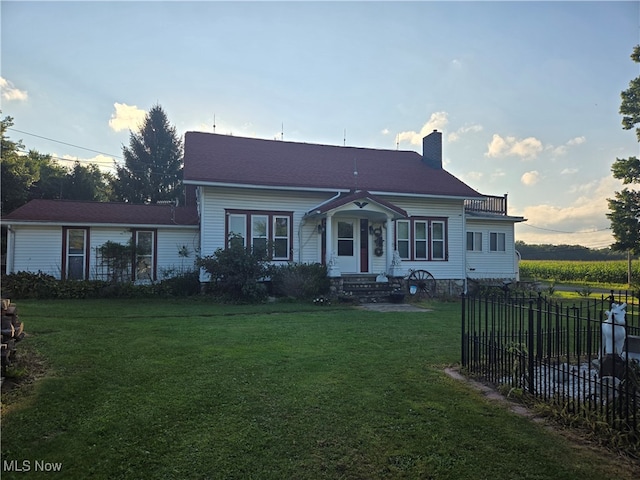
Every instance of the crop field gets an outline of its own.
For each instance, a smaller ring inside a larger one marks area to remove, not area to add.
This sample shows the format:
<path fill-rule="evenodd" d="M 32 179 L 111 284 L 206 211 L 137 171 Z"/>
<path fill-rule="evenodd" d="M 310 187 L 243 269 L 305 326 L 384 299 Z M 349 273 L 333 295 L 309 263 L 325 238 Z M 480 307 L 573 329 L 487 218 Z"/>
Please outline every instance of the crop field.
<path fill-rule="evenodd" d="M 521 260 L 520 265 L 520 274 L 523 279 L 552 280 L 566 282 L 589 282 L 613 284 L 627 284 L 627 270 L 628 264 L 626 260 L 616 261 L 571 261 L 549 260 Z M 640 261 L 634 260 L 632 264 L 632 277 L 636 279 L 640 278 Z"/>

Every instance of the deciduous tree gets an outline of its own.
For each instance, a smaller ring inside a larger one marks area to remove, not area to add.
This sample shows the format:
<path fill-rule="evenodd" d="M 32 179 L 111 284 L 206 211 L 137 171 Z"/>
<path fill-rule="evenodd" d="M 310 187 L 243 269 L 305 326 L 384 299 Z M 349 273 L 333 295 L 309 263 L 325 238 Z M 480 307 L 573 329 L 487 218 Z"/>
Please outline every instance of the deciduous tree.
<path fill-rule="evenodd" d="M 612 249 L 620 251 L 626 251 L 636 255 L 640 253 L 640 192 L 635 188 L 625 187 L 621 192 L 615 192 L 615 198 L 608 200 L 610 213 L 606 214 L 610 220 L 613 234 L 615 241 L 612 245 Z M 630 82 L 629 88 L 621 93 L 621 101 L 620 112 L 623 116 L 622 121 L 623 129 L 630 130 L 640 123 L 640 75 Z M 627 158 L 617 158 L 611 167 L 614 178 L 622 180 L 625 185 L 638 185 L 640 181 L 640 161 L 636 156 Z M 636 63 L 640 63 L 640 45 L 636 45 L 630 58 Z M 640 128 L 636 126 L 636 137 L 640 143 Z"/>

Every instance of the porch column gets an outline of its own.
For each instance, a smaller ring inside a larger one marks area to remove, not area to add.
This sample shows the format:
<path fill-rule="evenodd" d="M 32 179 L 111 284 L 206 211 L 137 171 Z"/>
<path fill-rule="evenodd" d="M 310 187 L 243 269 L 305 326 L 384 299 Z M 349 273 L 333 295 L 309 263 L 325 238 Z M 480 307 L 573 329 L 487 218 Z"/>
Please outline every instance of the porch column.
<path fill-rule="evenodd" d="M 340 277 L 341 275 L 340 269 L 335 254 L 334 247 L 332 239 L 332 214 L 327 214 L 326 223 L 325 233 L 326 237 L 326 263 L 329 277 Z"/>
<path fill-rule="evenodd" d="M 333 253 L 332 234 L 332 214 L 328 213 L 326 217 L 325 233 L 326 243 L 325 262 L 327 266 L 329 266 L 332 258 Z"/>
<path fill-rule="evenodd" d="M 391 217 L 387 217 L 386 224 L 386 270 L 387 274 L 390 274 L 392 265 L 394 250 L 394 239 L 393 222 Z"/>

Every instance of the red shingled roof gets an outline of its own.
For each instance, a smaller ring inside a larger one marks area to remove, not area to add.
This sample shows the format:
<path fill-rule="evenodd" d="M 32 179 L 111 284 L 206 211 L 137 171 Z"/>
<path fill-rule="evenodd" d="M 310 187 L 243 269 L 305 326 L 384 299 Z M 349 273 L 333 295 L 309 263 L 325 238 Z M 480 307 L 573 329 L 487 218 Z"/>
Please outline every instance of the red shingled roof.
<path fill-rule="evenodd" d="M 197 132 L 187 132 L 185 136 L 184 165 L 184 182 L 191 184 L 222 184 L 328 190 L 367 190 L 371 192 L 403 193 L 474 198 L 482 195 L 443 169 L 437 169 L 427 166 L 417 152 L 320 145 L 248 138 Z M 354 169 L 359 173 L 355 177 Z"/>
<path fill-rule="evenodd" d="M 88 224 L 148 225 L 170 225 L 195 226 L 199 224 L 198 215 L 196 207 L 173 207 L 169 205 L 144 205 L 124 203 L 83 202 L 79 201 L 37 199 L 33 200 L 2 218 L 4 224 L 13 221 Z"/>

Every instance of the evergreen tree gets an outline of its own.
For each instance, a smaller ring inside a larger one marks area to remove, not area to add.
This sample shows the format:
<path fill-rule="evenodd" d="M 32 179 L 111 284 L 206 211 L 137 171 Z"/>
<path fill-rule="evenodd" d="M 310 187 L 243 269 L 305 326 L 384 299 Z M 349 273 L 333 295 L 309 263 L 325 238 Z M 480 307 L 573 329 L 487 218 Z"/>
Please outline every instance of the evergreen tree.
<path fill-rule="evenodd" d="M 155 105 L 148 113 L 138 133 L 130 132 L 130 142 L 129 147 L 123 147 L 125 166 L 118 166 L 116 176 L 113 183 L 113 192 L 118 200 L 133 203 L 155 203 L 159 201 L 171 201 L 182 198 L 183 187 L 182 182 L 183 167 L 182 152 L 182 141 L 178 136 L 175 128 L 169 124 L 167 117 L 161 106 Z"/>
<path fill-rule="evenodd" d="M 613 250 L 630 252 L 634 254 L 640 254 L 640 192 L 635 189 L 625 188 L 619 192 L 615 192 L 615 198 L 608 201 L 610 211 L 607 215 L 611 222 L 611 226 L 615 242 L 612 246 Z M 640 123 L 640 76 L 631 81 L 628 89 L 621 93 L 621 100 L 620 112 L 623 116 L 622 123 L 623 129 L 629 130 Z M 624 159 L 617 158 L 612 167 L 613 178 L 622 180 L 625 185 L 633 184 L 637 186 L 640 182 L 640 160 L 636 156 Z M 633 62 L 640 63 L 640 45 L 636 45 L 631 56 Z M 640 143 L 640 127 L 636 127 L 636 134 L 637 138 Z"/>

